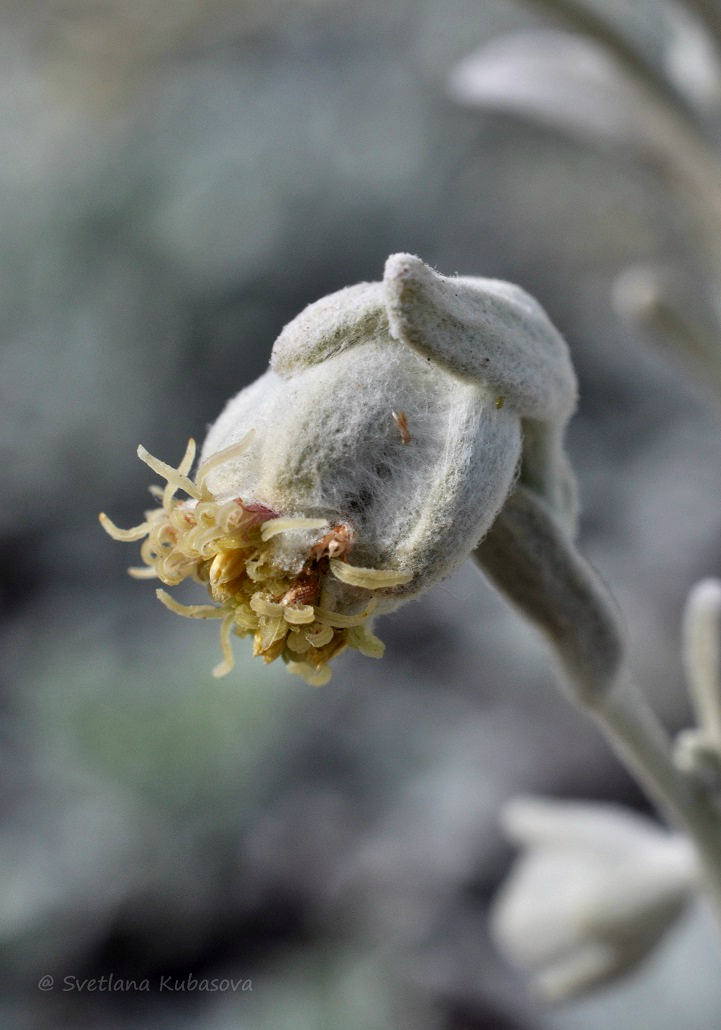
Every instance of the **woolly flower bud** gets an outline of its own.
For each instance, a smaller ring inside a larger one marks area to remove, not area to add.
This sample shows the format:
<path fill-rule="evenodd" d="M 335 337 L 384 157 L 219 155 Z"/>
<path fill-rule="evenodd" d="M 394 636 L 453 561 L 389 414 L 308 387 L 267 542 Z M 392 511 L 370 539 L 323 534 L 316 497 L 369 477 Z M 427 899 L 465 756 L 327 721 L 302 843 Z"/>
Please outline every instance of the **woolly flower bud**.
<path fill-rule="evenodd" d="M 174 585 L 189 577 L 206 584 L 214 605 L 181 605 L 160 589 L 158 596 L 168 608 L 190 617 L 222 619 L 221 638 L 226 660 L 214 672 L 221 676 L 231 668 L 230 634 L 253 636 L 255 653 L 270 661 L 279 657 L 312 684 L 327 682 L 329 660 L 348 646 L 379 658 L 384 646 L 370 631 L 370 618 L 418 595 L 462 563 L 487 531 L 519 475 L 565 517 L 572 517 L 573 489 L 562 451 L 563 428 L 575 404 L 575 380 L 565 344 L 535 301 L 517 287 L 491 280 L 441 277 L 411 255 L 395 255 L 388 260 L 383 281 L 348 287 L 309 306 L 283 330 L 274 347 L 269 371 L 231 400 L 208 433 L 194 480 L 189 477 L 195 454 L 192 442 L 177 470 L 139 450 L 139 456 L 167 481 L 160 504 L 137 529 L 122 531 L 101 515 L 102 526 L 118 540 L 145 539 L 140 552 L 146 567 L 130 573 Z"/>
<path fill-rule="evenodd" d="M 526 848 L 495 901 L 491 922 L 498 944 L 511 961 L 529 972 L 535 989 L 548 1001 L 563 1001 L 626 973 L 645 957 L 682 912 L 697 883 L 697 863 L 692 843 L 681 835 L 669 833 L 649 821 L 613 805 L 518 798 L 507 804 L 503 819 L 508 837 Z"/>

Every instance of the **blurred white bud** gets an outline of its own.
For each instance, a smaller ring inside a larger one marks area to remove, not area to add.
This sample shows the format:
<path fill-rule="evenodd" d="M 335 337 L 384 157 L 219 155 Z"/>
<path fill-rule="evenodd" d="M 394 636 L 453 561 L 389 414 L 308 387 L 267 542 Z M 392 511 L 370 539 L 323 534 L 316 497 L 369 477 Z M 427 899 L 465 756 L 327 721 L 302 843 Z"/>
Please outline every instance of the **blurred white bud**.
<path fill-rule="evenodd" d="M 548 1001 L 559 1002 L 588 991 L 633 969 L 655 946 L 669 927 L 678 919 L 697 884 L 697 860 L 690 840 L 670 832 L 631 812 L 609 804 L 562 802 L 547 799 L 519 798 L 508 803 L 502 817 L 508 838 L 525 848 L 493 904 L 492 925 L 497 942 L 509 960 L 529 973 L 533 987 Z"/>
<path fill-rule="evenodd" d="M 229 634 L 254 636 L 255 652 L 269 661 L 279 656 L 312 683 L 328 679 L 327 662 L 348 645 L 379 658 L 383 645 L 369 632 L 369 616 L 393 609 L 453 571 L 483 538 L 519 476 L 569 522 L 574 514 L 573 482 L 562 451 L 564 426 L 575 405 L 576 385 L 566 346 L 537 303 L 516 286 L 491 280 L 441 277 L 413 256 L 400 254 L 388 259 L 383 281 L 352 286 L 312 304 L 284 328 L 273 349 L 270 371 L 231 400 L 209 431 L 194 482 L 187 477 L 195 455 L 189 451 L 177 471 L 141 451 L 141 457 L 168 482 L 160 507 L 137 530 L 119 531 L 103 516 L 103 525 L 118 539 L 147 539 L 140 553 L 147 567 L 134 574 L 173 584 L 190 577 L 206 584 L 217 606 L 181 606 L 161 590 L 160 599 L 175 611 L 199 618 L 220 617 L 226 660 L 218 674 L 230 669 Z M 176 500 L 175 489 L 182 489 L 191 500 Z"/>

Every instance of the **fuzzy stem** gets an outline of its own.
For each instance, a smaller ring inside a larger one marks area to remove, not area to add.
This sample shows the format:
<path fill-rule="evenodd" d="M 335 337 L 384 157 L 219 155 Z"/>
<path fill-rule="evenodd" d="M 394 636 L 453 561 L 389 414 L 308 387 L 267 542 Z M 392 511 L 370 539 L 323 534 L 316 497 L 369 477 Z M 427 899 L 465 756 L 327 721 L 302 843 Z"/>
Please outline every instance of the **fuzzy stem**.
<path fill-rule="evenodd" d="M 542 8 L 560 20 L 570 29 L 596 42 L 614 57 L 620 66 L 638 82 L 642 84 L 666 104 L 690 116 L 690 109 L 667 81 L 612 24 L 584 4 L 573 0 L 523 0 L 526 6 Z"/>
<path fill-rule="evenodd" d="M 721 166 L 716 152 L 694 110 L 659 71 L 605 18 L 578 0 L 521 0 L 526 6 L 542 8 L 565 24 L 569 28 L 599 45 L 633 81 L 640 90 L 656 101 L 659 111 L 663 111 L 667 120 L 666 145 L 647 155 L 673 191 L 679 190 L 693 215 L 695 228 L 701 246 L 709 258 L 713 284 L 721 288 Z M 692 0 L 691 7 L 717 40 L 721 42 L 721 13 L 712 0 Z M 718 378 L 717 362 L 712 357 L 709 363 L 714 378 Z"/>
<path fill-rule="evenodd" d="M 596 720 L 617 754 L 650 796 L 675 823 L 685 830 L 694 842 L 701 862 L 703 880 L 717 917 L 721 923 L 721 812 L 711 799 L 690 780 L 682 775 L 673 763 L 669 740 L 644 696 L 628 674 L 624 674 L 611 692 L 601 699 L 599 705 L 583 705 Z"/>
<path fill-rule="evenodd" d="M 721 44 L 721 12 L 716 4 L 715 0 L 687 0 L 687 5 L 704 25 L 717 44 Z"/>
<path fill-rule="evenodd" d="M 693 838 L 699 854 L 707 888 L 721 922 L 721 813 L 712 800 L 674 765 L 669 738 L 643 694 L 635 685 L 623 664 L 623 645 L 614 609 L 601 582 L 546 507 L 531 491 L 519 485 L 473 556 L 482 569 L 514 605 L 541 630 L 552 646 L 565 673 L 566 689 L 572 700 L 596 720 L 616 752 L 655 802 Z"/>

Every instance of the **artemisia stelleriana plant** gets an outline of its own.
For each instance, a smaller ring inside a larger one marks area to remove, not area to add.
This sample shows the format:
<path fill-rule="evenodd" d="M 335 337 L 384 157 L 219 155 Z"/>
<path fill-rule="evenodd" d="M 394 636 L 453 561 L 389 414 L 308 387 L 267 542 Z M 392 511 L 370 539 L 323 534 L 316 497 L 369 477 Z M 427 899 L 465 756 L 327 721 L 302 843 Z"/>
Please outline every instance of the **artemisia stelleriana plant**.
<path fill-rule="evenodd" d="M 192 618 L 220 620 L 223 657 L 216 676 L 232 670 L 232 637 L 252 637 L 254 653 L 269 662 L 279 658 L 312 685 L 328 682 L 331 661 L 348 647 L 379 658 L 384 647 L 372 630 L 372 619 L 425 592 L 470 556 L 518 610 L 544 633 L 556 654 L 569 696 L 593 716 L 675 828 L 670 832 L 619 809 L 536 800 L 511 803 L 504 816 L 509 835 L 529 849 L 495 905 L 493 923 L 502 947 L 530 972 L 534 986 L 548 998 L 564 999 L 626 972 L 651 950 L 697 889 L 705 889 L 721 913 L 721 583 L 705 581 L 689 597 L 685 638 L 687 678 L 699 725 L 671 742 L 628 673 L 614 605 L 575 545 L 576 490 L 563 450 L 565 426 L 576 404 L 576 382 L 566 345 L 536 302 L 518 287 L 494 280 L 439 275 L 412 255 L 389 257 L 382 281 L 351 286 L 312 304 L 282 330 L 266 373 L 231 400 L 207 435 L 194 476 L 195 445 L 191 442 L 177 468 L 139 451 L 139 455 L 167 485 L 153 490 L 159 502 L 136 528 L 123 531 L 102 515 L 103 527 L 117 540 L 142 541 L 137 578 L 157 578 L 168 588 L 193 579 L 210 594 L 204 603 L 183 604 L 161 587 L 157 596 L 171 610 Z M 463 103 L 524 111 L 589 138 L 622 146 L 652 160 L 676 194 L 690 203 L 709 268 L 706 325 L 721 326 L 721 167 L 705 115 L 721 98 L 717 45 L 721 37 L 721 16 L 711 0 L 661 7 L 673 20 L 665 69 L 656 66 L 588 3 L 548 0 L 544 5 L 578 34 L 538 33 L 497 41 L 461 64 L 452 77 L 451 92 Z M 619 308 L 702 368 L 706 381 L 721 385 L 721 332 L 703 330 L 699 304 L 674 294 L 673 277 L 655 268 L 625 270 L 614 293 Z"/>

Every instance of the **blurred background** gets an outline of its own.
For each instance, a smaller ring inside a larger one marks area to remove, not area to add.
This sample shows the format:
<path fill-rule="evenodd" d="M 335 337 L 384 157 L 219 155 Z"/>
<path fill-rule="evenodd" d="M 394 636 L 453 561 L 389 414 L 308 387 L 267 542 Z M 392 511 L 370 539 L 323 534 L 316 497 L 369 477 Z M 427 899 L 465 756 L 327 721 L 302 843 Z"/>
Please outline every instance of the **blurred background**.
<path fill-rule="evenodd" d="M 583 499 L 581 543 L 623 608 L 633 667 L 669 726 L 684 725 L 678 633 L 684 596 L 698 577 L 721 574 L 721 422 L 712 393 L 622 324 L 611 303 L 613 281 L 628 264 L 667 264 L 694 281 L 700 259 L 688 213 L 649 162 L 490 110 L 463 109 L 448 98 L 447 76 L 468 51 L 506 32 L 543 25 L 544 13 L 502 0 L 6 0 L 0 5 L 0 356 L 6 484 L 0 509 L 4 670 L 0 748 L 0 1024 L 13 1028 L 179 1028 L 183 1030 L 595 1030 L 602 1027 L 706 1030 L 721 1020 L 720 949 L 706 913 L 694 912 L 633 978 L 559 1010 L 544 1009 L 496 953 L 487 934 L 488 903 L 513 858 L 496 825 L 500 805 L 518 792 L 621 801 L 644 811 L 646 802 L 597 734 L 557 693 L 549 653 L 470 566 L 379 627 L 388 651 L 380 664 L 353 653 L 336 663 L 331 684 L 317 690 L 250 659 L 247 642 L 237 642 L 235 672 L 216 682 L 217 627 L 177 619 L 155 601 L 152 585 L 127 579 L 137 548 L 112 543 L 97 524 L 100 509 L 124 527 L 140 522 L 152 476 L 134 455 L 138 443 L 175 465 L 190 435 L 201 439 L 228 397 L 261 373 L 281 327 L 308 303 L 347 284 L 380 278 L 387 254 L 410 250 L 444 273 L 480 274 L 517 281 L 540 299 L 570 343 L 581 383 L 581 403 L 568 440 Z M 640 42 L 653 62 L 662 50 L 661 3 L 599 2 L 594 6 Z M 160 979 L 231 978 L 247 983 L 236 991 L 159 990 Z M 149 979 L 150 991 L 81 988 L 82 981 L 112 975 L 118 981 Z"/>

